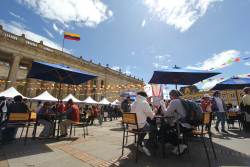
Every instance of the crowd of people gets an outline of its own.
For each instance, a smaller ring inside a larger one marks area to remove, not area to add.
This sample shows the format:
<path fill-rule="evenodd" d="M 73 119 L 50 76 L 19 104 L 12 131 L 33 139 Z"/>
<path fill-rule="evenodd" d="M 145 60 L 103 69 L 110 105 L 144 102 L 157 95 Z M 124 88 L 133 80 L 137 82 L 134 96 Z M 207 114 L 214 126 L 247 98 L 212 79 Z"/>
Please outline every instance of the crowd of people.
<path fill-rule="evenodd" d="M 92 125 L 95 118 L 99 118 L 105 121 L 109 118 L 111 122 L 114 119 L 118 119 L 119 116 L 121 116 L 121 110 L 116 105 L 115 107 L 110 103 L 109 105 L 99 106 L 100 105 L 95 106 L 87 105 L 80 107 L 75 104 L 71 98 L 65 105 L 61 100 L 58 105 L 54 102 L 44 102 L 38 101 L 36 109 L 32 111 L 28 106 L 28 100 L 23 98 L 19 95 L 14 97 L 14 101 L 8 100 L 4 97 L 0 97 L 0 113 L 2 113 L 2 119 L 0 122 L 4 126 L 9 113 L 37 113 L 38 120 L 37 123 L 43 125 L 43 129 L 39 135 L 39 138 L 51 138 L 54 132 L 56 113 L 57 110 L 57 117 L 59 117 L 63 120 L 60 123 L 60 134 L 61 134 L 60 138 L 65 137 L 69 134 L 67 132 L 68 126 L 72 123 L 82 121 L 86 121 Z M 5 138 L 4 139 L 5 143 L 9 143 L 15 139 L 18 129 L 13 127 L 6 130 Z M 2 138 L 5 130 L 2 130 L 2 126 L 0 129 L 0 143 L 3 139 Z M 91 113 L 87 119 L 86 117 L 87 113 Z"/>
<path fill-rule="evenodd" d="M 191 126 L 188 122 L 182 121 L 182 118 L 187 118 L 188 112 L 183 105 L 181 98 L 182 94 L 180 91 L 174 89 L 169 92 L 171 102 L 161 100 L 160 107 L 156 108 L 151 103 L 151 97 L 147 96 L 146 92 L 138 92 L 135 101 L 131 106 L 131 110 L 127 112 L 136 113 L 137 117 L 138 126 L 139 130 L 135 125 L 130 125 L 130 127 L 133 131 L 146 132 L 150 131 L 149 140 L 147 140 L 143 146 L 142 142 L 147 133 L 139 134 L 137 143 L 135 143 L 135 146 L 138 147 L 138 150 L 150 156 L 149 148 L 152 147 L 158 148 L 159 146 L 157 144 L 159 141 L 167 143 L 174 146 L 173 153 L 177 155 L 184 154 L 188 147 L 185 142 L 181 139 L 179 134 L 177 128 L 179 128 L 179 133 L 191 132 L 197 127 Z M 221 91 L 214 91 L 213 96 L 208 95 L 210 94 L 205 94 L 201 101 L 200 105 L 202 112 L 213 112 L 217 119 L 214 127 L 219 133 L 219 125 L 221 125 L 221 132 L 226 134 L 229 133 L 225 130 L 226 112 L 238 112 L 238 114 L 243 116 L 244 112 L 250 114 L 250 87 L 245 87 L 242 99 L 243 99 L 240 106 L 236 106 L 233 108 L 231 104 L 226 105 L 221 96 Z M 164 134 L 160 133 L 163 131 L 157 129 L 155 116 L 159 114 L 163 116 L 174 116 L 175 119 L 172 121 L 164 120 L 166 121 L 163 127 L 162 126 Z M 204 130 L 210 130 L 208 126 L 206 126 Z M 163 134 L 165 141 L 162 141 Z M 245 122 L 250 128 L 249 123 Z"/>

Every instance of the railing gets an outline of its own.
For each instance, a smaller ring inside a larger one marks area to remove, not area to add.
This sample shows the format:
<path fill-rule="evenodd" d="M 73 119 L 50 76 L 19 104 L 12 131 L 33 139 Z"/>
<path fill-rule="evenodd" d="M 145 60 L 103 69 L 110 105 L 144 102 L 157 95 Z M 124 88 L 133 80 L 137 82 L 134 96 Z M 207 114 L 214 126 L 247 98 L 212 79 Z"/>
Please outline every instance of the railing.
<path fill-rule="evenodd" d="M 12 34 L 6 33 L 3 35 L 7 38 L 15 40 L 18 40 L 18 36 Z"/>
<path fill-rule="evenodd" d="M 37 44 L 26 40 L 26 44 L 36 47 L 37 47 Z"/>

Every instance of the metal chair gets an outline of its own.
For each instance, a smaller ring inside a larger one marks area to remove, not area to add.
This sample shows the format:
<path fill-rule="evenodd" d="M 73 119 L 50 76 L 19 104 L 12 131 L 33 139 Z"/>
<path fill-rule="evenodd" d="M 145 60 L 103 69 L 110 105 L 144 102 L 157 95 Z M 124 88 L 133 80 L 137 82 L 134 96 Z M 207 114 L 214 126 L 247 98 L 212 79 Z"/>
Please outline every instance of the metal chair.
<path fill-rule="evenodd" d="M 239 124 L 239 128 L 241 132 L 241 125 L 242 127 L 241 123 L 242 119 L 241 120 L 240 116 L 238 116 L 237 112 L 226 112 L 226 118 L 228 129 L 230 128 L 230 125 L 234 125 L 234 121 L 237 120 Z"/>
<path fill-rule="evenodd" d="M 193 132 L 183 133 L 183 135 L 195 135 L 200 136 L 202 140 L 200 141 L 196 140 L 192 140 L 192 141 L 197 142 L 202 142 L 204 145 L 205 149 L 209 164 L 210 167 L 211 165 L 211 164 L 207 149 L 205 142 L 205 135 L 208 134 L 215 158 L 216 159 L 217 159 L 214 148 L 212 140 L 211 131 L 210 132 L 211 127 L 212 113 L 210 112 L 204 112 L 203 114 L 202 123 L 202 127 L 201 131 L 199 130 L 200 131 L 196 130 L 191 131 Z M 203 128 L 204 130 L 205 125 L 208 125 L 208 131 L 204 131 Z M 187 147 L 188 145 L 188 140 L 186 141 L 187 143 Z M 189 153 L 189 150 L 188 151 Z"/>
<path fill-rule="evenodd" d="M 38 120 L 37 113 L 31 113 L 30 119 L 32 120 L 36 120 L 33 122 L 29 122 L 30 127 L 32 124 L 34 127 L 32 135 L 32 136 L 35 141 L 37 127 L 38 125 Z M 23 132 L 24 128 L 23 126 L 22 131 L 20 137 L 21 139 Z"/>

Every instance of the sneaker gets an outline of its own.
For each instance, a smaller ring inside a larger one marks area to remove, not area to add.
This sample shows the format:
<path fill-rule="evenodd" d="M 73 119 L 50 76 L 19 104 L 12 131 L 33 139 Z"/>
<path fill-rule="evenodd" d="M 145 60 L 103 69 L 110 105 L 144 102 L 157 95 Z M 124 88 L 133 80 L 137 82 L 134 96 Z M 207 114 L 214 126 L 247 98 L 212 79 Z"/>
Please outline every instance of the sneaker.
<path fill-rule="evenodd" d="M 45 135 L 40 135 L 39 138 L 44 139 L 48 137 Z"/>
<path fill-rule="evenodd" d="M 145 153 L 146 155 L 151 156 L 150 152 L 149 151 L 146 147 L 142 147 L 142 149 Z"/>
<path fill-rule="evenodd" d="M 219 131 L 218 127 L 213 127 L 217 130 L 215 131 Z"/>
<path fill-rule="evenodd" d="M 181 144 L 179 147 L 180 147 L 180 155 L 184 154 L 188 148 L 185 144 Z M 177 150 L 176 147 L 173 151 L 174 154 L 179 155 L 178 147 L 177 145 Z"/>
<path fill-rule="evenodd" d="M 229 133 L 225 130 L 221 130 L 221 132 L 225 133 Z"/>
<path fill-rule="evenodd" d="M 64 138 L 68 136 L 66 134 L 64 135 L 59 136 L 59 138 Z"/>
<path fill-rule="evenodd" d="M 144 152 L 142 149 L 143 148 L 139 145 L 138 144 L 138 149 L 139 151 Z M 137 147 L 137 143 L 134 143 L 135 147 Z"/>

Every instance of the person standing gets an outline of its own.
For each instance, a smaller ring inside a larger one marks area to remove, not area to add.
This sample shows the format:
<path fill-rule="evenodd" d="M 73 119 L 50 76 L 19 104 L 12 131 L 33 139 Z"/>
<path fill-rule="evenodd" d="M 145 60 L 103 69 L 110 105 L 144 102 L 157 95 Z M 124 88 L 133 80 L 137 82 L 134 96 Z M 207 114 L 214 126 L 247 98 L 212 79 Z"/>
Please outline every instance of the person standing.
<path fill-rule="evenodd" d="M 113 113 L 113 107 L 110 102 L 108 106 L 109 111 L 110 121 L 112 121 Z"/>
<path fill-rule="evenodd" d="M 209 94 L 205 94 L 202 100 L 201 99 L 201 104 L 200 105 L 202 109 L 203 112 L 212 112 L 211 103 L 212 100 L 209 100 L 210 96 L 211 97 Z M 208 125 L 206 125 L 205 128 L 205 130 L 209 130 L 207 129 L 208 127 Z"/>
<path fill-rule="evenodd" d="M 118 108 L 119 107 L 115 106 L 114 111 L 114 120 L 116 117 L 116 121 L 118 119 L 118 115 L 117 117 L 118 113 Z"/>
<path fill-rule="evenodd" d="M 108 111 L 108 106 L 106 104 L 103 109 L 104 111 L 104 121 L 107 121 Z"/>
<path fill-rule="evenodd" d="M 129 112 L 130 112 L 130 103 L 129 105 L 130 100 L 129 99 L 131 98 L 127 99 L 124 101 L 123 108 L 123 112 L 126 112 L 124 113 Z"/>
<path fill-rule="evenodd" d="M 64 111 L 64 107 L 65 107 L 62 101 L 61 100 L 58 108 L 58 112 L 63 113 Z"/>
<path fill-rule="evenodd" d="M 249 115 L 250 113 L 250 87 L 246 87 L 242 90 L 244 90 L 245 94 L 242 99 L 243 99 L 243 102 L 245 110 Z"/>
<path fill-rule="evenodd" d="M 28 99 L 23 99 L 23 103 L 27 106 L 29 112 L 31 112 L 31 110 L 28 106 Z"/>
<path fill-rule="evenodd" d="M 217 118 L 216 125 L 214 128 L 217 130 L 215 131 L 219 131 L 218 127 L 220 122 L 221 122 L 221 132 L 228 133 L 225 129 L 225 121 L 226 117 L 225 112 L 227 111 L 227 107 L 223 100 L 221 98 L 221 92 L 217 91 L 214 91 L 214 93 L 212 99 L 212 109 L 215 113 Z"/>
<path fill-rule="evenodd" d="M 3 95 L 1 98 L 0 96 L 0 113 L 3 114 L 2 119 L 1 121 L 0 119 L 0 125 L 1 123 L 1 122 L 5 120 L 6 116 L 7 108 L 8 110 L 9 103 Z M 0 128 L 0 142 L 2 139 L 2 128 Z"/>

